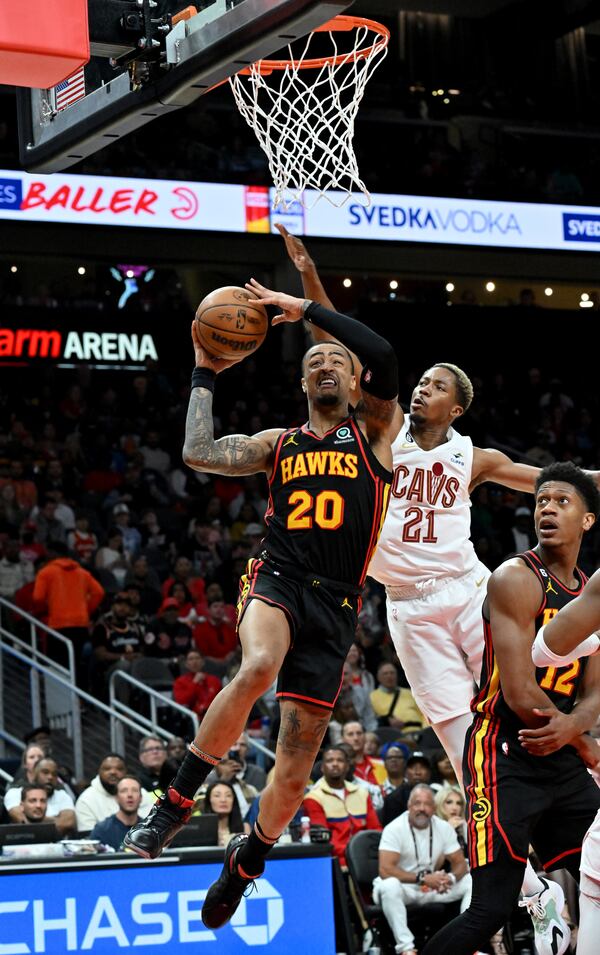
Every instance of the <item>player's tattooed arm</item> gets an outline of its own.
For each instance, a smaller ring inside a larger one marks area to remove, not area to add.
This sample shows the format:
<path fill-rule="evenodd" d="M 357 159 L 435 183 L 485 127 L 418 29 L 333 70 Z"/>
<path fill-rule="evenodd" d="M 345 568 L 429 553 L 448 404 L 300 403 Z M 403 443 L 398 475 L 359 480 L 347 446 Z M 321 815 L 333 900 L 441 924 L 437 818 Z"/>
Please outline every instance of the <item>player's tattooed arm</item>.
<path fill-rule="evenodd" d="M 192 390 L 187 414 L 183 455 L 184 462 L 194 470 L 227 475 L 247 475 L 264 471 L 269 473 L 272 464 L 276 440 L 282 432 L 279 428 L 262 432 L 253 436 L 241 435 L 228 435 L 215 440 L 212 405 L 213 397 L 211 391 L 206 388 L 199 387 Z"/>

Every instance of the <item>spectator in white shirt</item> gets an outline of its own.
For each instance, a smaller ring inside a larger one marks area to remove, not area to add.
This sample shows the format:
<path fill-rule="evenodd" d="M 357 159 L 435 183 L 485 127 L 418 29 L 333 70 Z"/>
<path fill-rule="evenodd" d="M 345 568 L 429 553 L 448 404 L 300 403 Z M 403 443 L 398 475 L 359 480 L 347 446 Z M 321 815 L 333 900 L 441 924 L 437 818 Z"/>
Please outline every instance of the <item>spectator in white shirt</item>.
<path fill-rule="evenodd" d="M 448 903 L 460 900 L 462 912 L 468 907 L 471 896 L 471 879 L 465 858 L 451 826 L 435 815 L 434 793 L 428 785 L 418 784 L 411 792 L 407 811 L 395 819 L 384 828 L 379 847 L 379 875 L 373 882 L 373 898 L 382 908 L 394 935 L 397 955 L 417 955 L 414 943 L 414 937 L 407 924 L 406 905 L 422 906 L 434 903 Z M 445 871 L 443 867 L 447 861 L 451 871 Z"/>
<path fill-rule="evenodd" d="M 48 795 L 47 810 L 45 821 L 55 824 L 60 838 L 69 835 L 76 829 L 75 807 L 72 798 L 58 785 L 58 769 L 56 761 L 48 757 L 44 757 L 36 764 L 33 774 L 33 782 L 40 784 L 44 787 Z M 21 787 L 14 787 L 7 790 L 4 797 L 4 804 L 12 822 L 25 822 L 21 793 Z"/>

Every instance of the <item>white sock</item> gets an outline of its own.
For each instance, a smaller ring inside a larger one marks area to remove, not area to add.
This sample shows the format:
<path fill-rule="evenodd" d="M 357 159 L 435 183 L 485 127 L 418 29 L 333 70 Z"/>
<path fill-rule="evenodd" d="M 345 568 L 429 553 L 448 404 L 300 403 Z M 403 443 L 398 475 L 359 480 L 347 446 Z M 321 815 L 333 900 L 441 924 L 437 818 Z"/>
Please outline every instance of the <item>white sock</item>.
<path fill-rule="evenodd" d="M 524 896 L 532 896 L 542 891 L 545 887 L 540 878 L 535 872 L 530 862 L 527 861 L 522 887 L 522 892 Z"/>

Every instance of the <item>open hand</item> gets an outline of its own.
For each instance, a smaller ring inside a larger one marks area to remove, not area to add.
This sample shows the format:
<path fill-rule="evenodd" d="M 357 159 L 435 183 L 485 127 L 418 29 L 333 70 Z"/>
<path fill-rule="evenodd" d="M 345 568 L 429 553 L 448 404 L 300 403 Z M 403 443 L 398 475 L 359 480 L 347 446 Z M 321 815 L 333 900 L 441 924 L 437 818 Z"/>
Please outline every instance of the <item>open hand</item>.
<path fill-rule="evenodd" d="M 532 755 L 543 756 L 555 752 L 572 741 L 581 731 L 577 726 L 572 716 L 563 713 L 552 708 L 534 708 L 533 713 L 537 716 L 544 717 L 549 721 L 543 726 L 536 729 L 530 729 L 524 728 L 519 731 L 519 740 L 524 749 Z"/>
<path fill-rule="evenodd" d="M 300 273 L 308 271 L 314 267 L 314 262 L 308 253 L 304 244 L 301 239 L 289 233 L 286 227 L 281 223 L 275 223 L 275 228 L 277 229 L 284 240 L 289 258 Z"/>
<path fill-rule="evenodd" d="M 268 289 L 252 278 L 245 286 L 247 290 L 251 292 L 259 298 L 264 305 L 273 305 L 280 309 L 280 313 L 273 318 L 271 324 L 274 326 L 283 322 L 295 322 L 300 320 L 303 316 L 302 306 L 305 300 Z"/>

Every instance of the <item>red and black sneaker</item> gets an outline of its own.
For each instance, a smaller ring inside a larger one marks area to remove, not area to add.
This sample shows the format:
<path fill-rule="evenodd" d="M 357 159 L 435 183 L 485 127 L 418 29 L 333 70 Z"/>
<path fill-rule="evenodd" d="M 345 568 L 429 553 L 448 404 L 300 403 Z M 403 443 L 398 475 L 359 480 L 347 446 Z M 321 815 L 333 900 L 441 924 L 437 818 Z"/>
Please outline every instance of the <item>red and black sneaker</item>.
<path fill-rule="evenodd" d="M 164 794 L 159 797 L 146 818 L 132 827 L 125 836 L 123 841 L 125 846 L 144 858 L 153 859 L 157 858 L 188 821 L 194 804 L 193 800 L 183 797 L 171 786 Z"/>
<path fill-rule="evenodd" d="M 248 841 L 248 835 L 240 834 L 233 837 L 226 848 L 223 868 L 220 876 L 209 888 L 204 902 L 201 914 L 202 921 L 208 928 L 217 929 L 229 921 L 238 907 L 247 889 L 252 887 L 256 878 L 260 876 L 262 872 L 250 878 L 241 874 L 236 863 L 236 859 L 239 849 Z"/>

